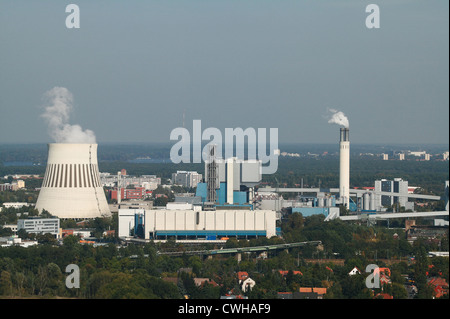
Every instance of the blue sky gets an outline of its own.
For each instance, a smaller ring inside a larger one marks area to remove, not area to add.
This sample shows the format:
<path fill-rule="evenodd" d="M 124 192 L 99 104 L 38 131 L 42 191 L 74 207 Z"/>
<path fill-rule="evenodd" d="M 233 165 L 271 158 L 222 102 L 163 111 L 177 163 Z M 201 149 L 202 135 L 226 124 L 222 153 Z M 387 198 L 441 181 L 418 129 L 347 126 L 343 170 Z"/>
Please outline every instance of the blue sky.
<path fill-rule="evenodd" d="M 338 139 L 338 125 L 328 124 L 327 109 L 331 108 L 344 112 L 349 119 L 352 143 L 449 143 L 449 30 L 448 1 L 300 1 L 237 0 L 109 1 L 0 1 L 0 143 L 52 143 L 45 120 L 40 116 L 44 111 L 44 93 L 56 86 L 66 88 L 73 94 L 73 109 L 69 121 L 94 132 L 98 142 L 169 142 L 170 131 L 183 125 L 183 112 L 186 127 L 190 128 L 194 119 L 202 119 L 202 127 L 233 128 L 279 128 L 279 143 L 335 143 Z M 380 29 L 367 29 L 365 6 L 374 2 L 380 7 Z M 80 7 L 80 29 L 67 29 L 65 8 L 71 2 Z"/>

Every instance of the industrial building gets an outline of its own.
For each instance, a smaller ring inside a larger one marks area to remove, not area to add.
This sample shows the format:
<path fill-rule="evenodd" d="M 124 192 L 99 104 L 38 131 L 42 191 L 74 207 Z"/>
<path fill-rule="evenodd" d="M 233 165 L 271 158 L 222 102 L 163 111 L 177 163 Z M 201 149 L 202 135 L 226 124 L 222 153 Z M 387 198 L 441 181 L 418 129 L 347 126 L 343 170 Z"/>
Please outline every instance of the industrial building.
<path fill-rule="evenodd" d="M 147 190 L 153 190 L 157 188 L 161 183 L 161 178 L 155 175 L 151 175 L 133 176 L 126 175 L 126 170 L 122 169 L 117 175 L 113 175 L 109 173 L 100 173 L 100 179 L 102 186 L 107 187 L 118 187 L 118 183 L 121 188 L 126 188 L 130 186 L 139 187 L 143 187 Z"/>
<path fill-rule="evenodd" d="M 48 145 L 48 158 L 46 170 L 37 202 L 36 207 L 40 212 L 45 209 L 52 215 L 61 218 L 67 218 L 80 219 L 100 217 L 110 215 L 110 211 L 108 206 L 103 188 L 100 181 L 97 157 L 97 144 L 52 143 Z"/>
<path fill-rule="evenodd" d="M 209 159 L 205 164 L 205 182 L 197 184 L 196 196 L 200 196 L 203 203 L 210 203 L 215 206 L 246 205 L 250 207 L 255 195 L 254 187 L 260 183 L 262 176 L 262 162 L 258 160 L 241 160 L 234 157 L 225 160 L 217 159 L 211 155 Z M 214 148 L 211 148 L 210 152 L 215 152 Z"/>
<path fill-rule="evenodd" d="M 414 209 L 414 202 L 408 202 L 408 181 L 405 181 L 400 178 L 396 178 L 393 180 L 388 180 L 384 179 L 375 181 L 375 193 L 392 193 L 388 194 L 378 195 L 380 194 L 373 195 L 375 203 L 372 209 L 380 211 L 383 206 L 391 206 L 398 203 L 401 207 L 405 207 L 405 209 Z"/>
<path fill-rule="evenodd" d="M 445 185 L 445 196 L 414 194 L 407 181 L 397 178 L 393 180 L 381 180 L 375 181 L 375 188 L 350 188 L 349 132 L 347 128 L 340 128 L 340 171 L 339 188 L 273 188 L 269 187 L 259 188 L 255 194 L 253 205 L 255 209 L 273 209 L 277 211 L 298 212 L 305 216 L 320 214 L 325 215 L 325 220 L 340 218 L 344 220 L 354 220 L 367 217 L 369 215 L 374 218 L 398 218 L 403 216 L 407 217 L 429 216 L 448 216 L 448 180 Z M 436 200 L 444 199 L 446 211 L 440 212 L 419 213 L 415 212 L 398 214 L 394 213 L 386 214 L 387 206 L 398 204 L 408 210 L 414 211 L 414 202 L 409 200 L 413 198 Z M 287 192 L 301 194 L 293 200 L 285 200 L 279 194 Z M 340 216 L 339 206 L 345 206 L 351 214 L 347 216 Z"/>
<path fill-rule="evenodd" d="M 233 237 L 242 238 L 267 237 L 277 236 L 275 211 L 268 210 L 262 211 L 258 211 L 235 209 L 226 209 L 210 211 L 205 211 L 192 205 L 190 209 L 185 209 L 186 206 L 180 207 L 181 209 L 148 209 L 119 209 L 119 237 L 125 238 L 134 235 L 147 240 L 165 240 L 170 238 L 174 238 L 178 240 L 195 239 L 206 239 L 213 240 Z"/>
<path fill-rule="evenodd" d="M 254 187 L 261 181 L 261 161 L 244 161 L 233 158 L 225 160 L 214 158 L 215 146 L 209 149 L 211 155 L 205 165 L 205 182 L 198 183 L 195 196 L 179 195 L 174 203 L 168 203 L 165 209 L 119 209 L 119 237 L 135 236 L 148 240 L 165 240 L 172 238 L 179 240 L 197 240 L 201 239 L 216 240 L 232 237 L 240 238 L 269 237 L 277 236 L 276 222 L 277 218 L 275 210 L 255 210 L 253 205 Z"/>
<path fill-rule="evenodd" d="M 340 128 L 340 167 L 339 188 L 257 188 L 261 181 L 261 161 L 253 160 L 246 161 L 235 158 L 222 159 L 215 157 L 216 151 L 214 144 L 208 147 L 209 156 L 205 163 L 205 176 L 203 182 L 197 183 L 196 194 L 176 194 L 174 203 L 168 203 L 164 209 L 119 209 L 119 237 L 128 238 L 133 236 L 148 240 L 165 240 L 172 238 L 179 240 L 219 239 L 225 237 L 248 238 L 262 236 L 270 237 L 280 235 L 275 223 L 281 218 L 282 209 L 285 213 L 300 213 L 304 216 L 324 215 L 326 220 L 337 218 L 345 220 L 355 220 L 361 217 L 381 217 L 376 213 L 382 213 L 382 218 L 395 218 L 397 214 L 385 214 L 386 207 L 397 203 L 407 209 L 414 209 L 414 202 L 409 202 L 408 198 L 426 198 L 434 200 L 441 197 L 416 194 L 410 194 L 408 182 L 398 178 L 391 180 L 376 180 L 374 187 L 350 189 L 350 145 L 348 128 Z M 294 200 L 285 200 L 279 194 L 284 192 L 294 192 L 299 194 Z M 351 213 L 346 216 L 340 216 L 341 205 Z M 446 182 L 446 206 L 448 209 L 448 182 Z M 433 216 L 448 215 L 448 211 L 434 213 Z"/>

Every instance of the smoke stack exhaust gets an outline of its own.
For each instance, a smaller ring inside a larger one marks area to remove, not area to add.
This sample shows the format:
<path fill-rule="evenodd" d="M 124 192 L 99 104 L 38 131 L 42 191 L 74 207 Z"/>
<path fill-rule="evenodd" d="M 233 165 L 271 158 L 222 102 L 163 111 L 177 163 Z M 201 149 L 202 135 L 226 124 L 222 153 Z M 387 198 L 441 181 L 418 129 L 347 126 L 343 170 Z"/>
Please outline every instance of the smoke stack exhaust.
<path fill-rule="evenodd" d="M 350 198 L 349 190 L 350 184 L 350 153 L 349 128 L 341 128 L 340 131 L 340 175 L 339 194 L 341 201 L 345 206 L 347 208 L 349 208 Z"/>
<path fill-rule="evenodd" d="M 80 219 L 100 217 L 110 215 L 110 211 L 108 206 L 103 188 L 100 181 L 97 158 L 97 144 L 52 143 L 48 145 L 48 158 L 46 170 L 37 202 L 35 207 L 41 212 L 44 208 L 52 215 L 62 218 L 67 218 Z"/>

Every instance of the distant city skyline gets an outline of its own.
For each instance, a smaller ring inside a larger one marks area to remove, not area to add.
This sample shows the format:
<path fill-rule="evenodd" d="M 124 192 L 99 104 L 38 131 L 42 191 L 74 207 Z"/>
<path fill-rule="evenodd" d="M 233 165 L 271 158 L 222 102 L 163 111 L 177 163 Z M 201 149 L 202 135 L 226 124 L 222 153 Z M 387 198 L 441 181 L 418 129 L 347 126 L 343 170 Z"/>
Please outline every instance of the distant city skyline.
<path fill-rule="evenodd" d="M 15 2 L 0 0 L 0 143 L 52 143 L 56 136 L 49 131 L 49 115 L 43 117 L 50 104 L 47 93 L 56 88 L 67 89 L 71 109 L 64 110 L 58 126 L 62 131 L 73 130 L 95 134 L 96 143 L 122 143 L 145 142 L 170 143 L 170 133 L 174 128 L 184 126 L 192 132 L 193 120 L 201 120 L 204 128 L 278 128 L 279 143 L 308 143 L 335 144 L 339 138 L 339 124 L 329 123 L 331 110 L 343 113 L 348 118 L 351 144 L 449 144 L 449 5 L 448 1 L 375 1 L 380 9 L 380 29 L 368 29 L 365 22 L 368 15 L 365 8 L 371 3 L 354 0 L 340 1 L 217 1 L 183 0 L 166 2 L 156 1 L 74 1 L 80 10 L 80 29 L 66 28 L 66 4 L 56 0 L 42 2 L 28 1 Z M 62 100 L 52 99 L 55 107 Z"/>

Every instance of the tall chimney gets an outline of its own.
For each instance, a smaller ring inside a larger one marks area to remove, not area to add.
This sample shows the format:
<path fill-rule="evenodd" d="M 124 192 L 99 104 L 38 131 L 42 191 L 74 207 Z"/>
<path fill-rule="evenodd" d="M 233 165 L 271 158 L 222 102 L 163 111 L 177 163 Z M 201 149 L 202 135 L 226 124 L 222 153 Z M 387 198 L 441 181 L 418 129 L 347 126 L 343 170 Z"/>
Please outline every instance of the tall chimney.
<path fill-rule="evenodd" d="M 340 175 L 339 194 L 341 201 L 345 206 L 345 207 L 349 208 L 350 197 L 349 193 L 350 181 L 350 151 L 349 132 L 349 128 L 341 128 L 340 131 Z"/>

